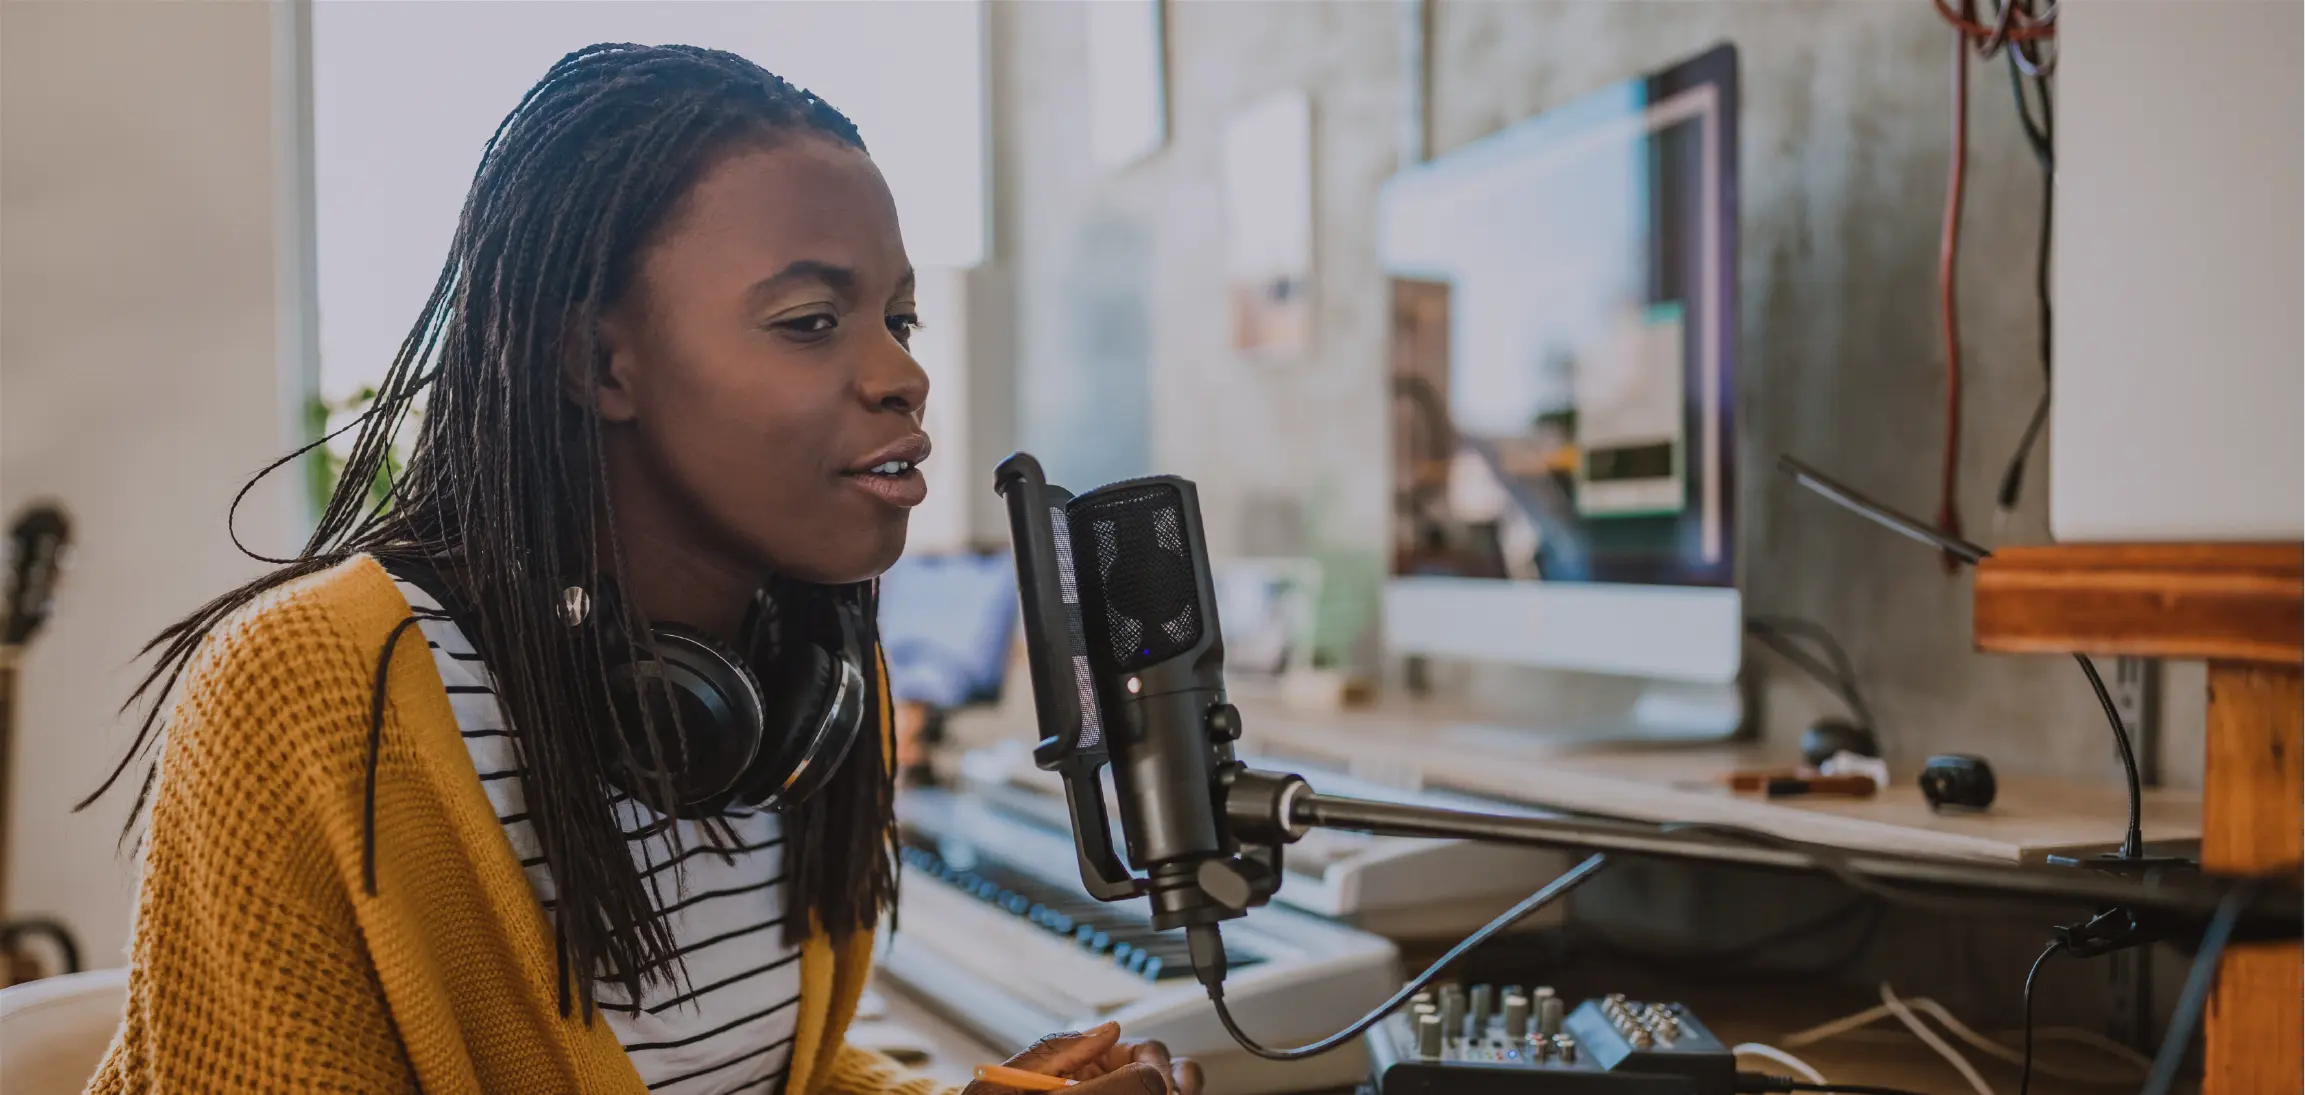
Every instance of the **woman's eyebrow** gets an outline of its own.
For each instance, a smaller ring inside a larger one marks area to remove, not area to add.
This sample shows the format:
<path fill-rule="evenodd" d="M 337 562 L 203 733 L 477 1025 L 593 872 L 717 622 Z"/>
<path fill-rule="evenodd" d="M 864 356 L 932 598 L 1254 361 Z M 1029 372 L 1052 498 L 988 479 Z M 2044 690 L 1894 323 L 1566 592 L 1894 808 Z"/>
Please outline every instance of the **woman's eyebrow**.
<path fill-rule="evenodd" d="M 755 283 L 747 293 L 756 299 L 763 298 L 792 285 L 812 282 L 824 285 L 837 293 L 845 295 L 852 290 L 857 280 L 855 270 L 822 260 L 802 259 L 791 263 L 778 272 Z"/>

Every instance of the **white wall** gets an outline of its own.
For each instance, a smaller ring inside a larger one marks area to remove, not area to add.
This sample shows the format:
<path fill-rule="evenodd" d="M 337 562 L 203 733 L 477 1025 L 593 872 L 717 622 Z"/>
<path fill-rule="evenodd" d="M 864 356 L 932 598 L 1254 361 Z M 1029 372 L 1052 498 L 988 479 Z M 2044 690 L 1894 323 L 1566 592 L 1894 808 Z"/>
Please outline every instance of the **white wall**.
<path fill-rule="evenodd" d="M 973 267 L 985 254 L 987 194 L 982 3 L 977 0 L 920 0 L 862 5 L 834 0 L 764 3 L 537 0 L 526 3 L 434 3 L 411 0 L 314 0 L 313 71 L 319 305 L 323 390 L 338 398 L 379 377 L 410 330 L 437 278 L 481 153 L 491 133 L 549 67 L 570 51 L 598 42 L 684 43 L 733 51 L 823 97 L 853 119 L 892 189 L 912 262 L 921 267 Z"/>
<path fill-rule="evenodd" d="M 2051 432 L 2051 530 L 2059 541 L 2295 539 L 2305 534 L 2305 463 L 2301 463 L 2305 354 L 2299 315 L 2305 242 L 2305 108 L 2305 17 L 2297 3 L 2268 0 L 2070 0 L 2060 11 L 2057 136 L 2058 180 L 2054 251 L 2056 383 Z"/>
<path fill-rule="evenodd" d="M 275 305 L 281 196 L 275 146 L 275 40 L 286 8 L 276 4 L 55 3 L 0 4 L 0 379 L 0 509 L 10 514 L 35 496 L 59 498 L 74 519 L 77 543 L 54 621 L 24 663 L 10 817 L 9 912 L 57 914 L 78 933 L 91 966 L 120 965 L 133 896 L 129 865 L 114 848 L 134 787 L 81 815 L 68 812 L 120 755 L 128 720 L 114 715 L 133 683 L 132 656 L 160 627 L 262 569 L 235 551 L 225 531 L 225 508 L 242 481 L 284 450 L 288 436 Z M 251 495 L 240 516 L 241 538 L 268 554 L 287 548 L 296 497 L 286 475 Z"/>

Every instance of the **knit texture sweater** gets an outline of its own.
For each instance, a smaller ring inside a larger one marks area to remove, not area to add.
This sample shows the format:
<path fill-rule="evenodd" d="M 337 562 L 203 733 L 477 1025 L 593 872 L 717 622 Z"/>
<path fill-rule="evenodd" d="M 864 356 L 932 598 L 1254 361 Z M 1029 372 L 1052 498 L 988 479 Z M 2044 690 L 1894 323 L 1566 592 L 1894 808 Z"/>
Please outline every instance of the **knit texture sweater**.
<path fill-rule="evenodd" d="M 374 896 L 362 886 L 364 805 L 372 693 L 387 638 L 411 610 L 383 568 L 365 555 L 269 592 L 217 627 L 188 665 L 163 748 L 132 941 L 127 1014 L 88 1091 L 428 1093 L 432 1095 L 646 1091 L 607 1022 L 559 1012 L 556 953 L 546 920 L 475 774 L 436 668 L 420 638 L 403 638 L 389 660 L 376 778 Z M 928 1095 L 945 1089 L 843 1039 L 871 970 L 871 932 L 834 940 L 820 931 L 803 944 L 802 985 L 787 1091 L 791 1095 Z"/>

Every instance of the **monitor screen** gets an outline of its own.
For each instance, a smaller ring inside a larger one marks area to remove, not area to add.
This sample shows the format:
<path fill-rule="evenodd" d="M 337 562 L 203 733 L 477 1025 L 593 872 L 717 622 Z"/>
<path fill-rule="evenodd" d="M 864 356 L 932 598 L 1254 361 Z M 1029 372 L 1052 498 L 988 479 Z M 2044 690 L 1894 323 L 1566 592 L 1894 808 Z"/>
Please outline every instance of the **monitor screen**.
<path fill-rule="evenodd" d="M 1733 585 L 1733 361 L 1736 338 L 1736 54 L 1727 44 L 1665 71 L 1604 89 L 1395 176 L 1380 198 L 1379 256 L 1391 288 L 1394 457 L 1393 568 L 1396 576 L 1700 586 Z"/>

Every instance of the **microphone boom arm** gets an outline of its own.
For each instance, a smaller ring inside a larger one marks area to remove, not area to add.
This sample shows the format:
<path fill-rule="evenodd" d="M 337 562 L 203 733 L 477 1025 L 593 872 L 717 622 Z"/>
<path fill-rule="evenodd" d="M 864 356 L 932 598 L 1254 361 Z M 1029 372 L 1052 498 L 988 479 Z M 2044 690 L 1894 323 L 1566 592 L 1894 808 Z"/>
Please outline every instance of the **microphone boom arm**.
<path fill-rule="evenodd" d="M 1851 852 L 1732 827 L 1698 825 L 1666 826 L 1588 818 L 1575 819 L 1494 814 L 1319 794 L 1296 775 L 1255 771 L 1243 767 L 1226 779 L 1225 816 L 1244 843 L 1292 842 L 1314 827 L 1378 835 L 1471 840 L 1831 875 L 1864 892 L 1919 887 L 1968 891 L 2043 902 L 2128 904 L 2206 923 L 2236 890 L 2247 888 L 2238 928 L 2240 938 L 2296 938 L 2305 909 L 2296 877 L 2268 878 L 2215 876 L 2184 869 L 2139 874 Z M 1926 901 L 1920 893 L 1897 892 L 1884 895 L 1900 900 Z"/>

